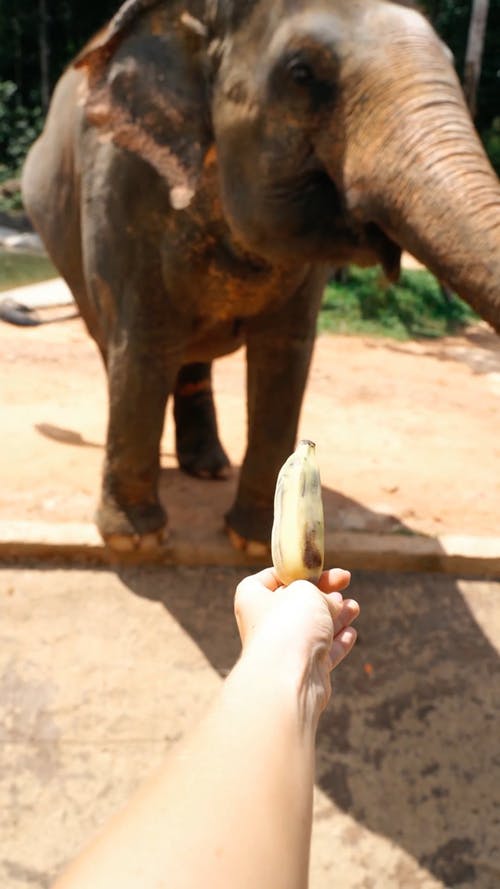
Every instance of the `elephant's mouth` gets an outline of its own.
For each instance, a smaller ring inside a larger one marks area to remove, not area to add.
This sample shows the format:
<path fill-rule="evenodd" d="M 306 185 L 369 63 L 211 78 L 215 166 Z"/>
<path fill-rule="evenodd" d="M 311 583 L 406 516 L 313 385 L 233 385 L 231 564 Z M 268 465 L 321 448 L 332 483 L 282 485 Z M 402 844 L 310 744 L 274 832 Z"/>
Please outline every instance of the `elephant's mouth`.
<path fill-rule="evenodd" d="M 339 237 L 330 245 L 328 259 L 335 265 L 346 265 L 351 263 L 364 267 L 381 264 L 388 281 L 395 282 L 399 279 L 402 248 L 393 240 L 386 233 L 380 226 L 372 222 L 346 228 L 343 238 Z"/>
<path fill-rule="evenodd" d="M 290 234 L 298 253 L 314 260 L 331 262 L 336 265 L 354 263 L 364 267 L 381 263 L 388 281 L 397 281 L 400 273 L 401 248 L 386 232 L 379 223 L 369 218 L 363 218 L 363 208 L 357 208 L 354 213 L 346 203 L 342 190 L 323 167 L 314 169 L 293 182 L 286 182 L 278 192 L 278 197 L 284 193 L 288 199 L 278 203 L 280 216 L 276 221 L 276 229 Z M 290 193 L 294 200 L 289 201 Z"/>
<path fill-rule="evenodd" d="M 386 276 L 389 281 L 395 282 L 399 279 L 401 255 L 402 251 L 401 247 L 396 243 L 375 223 L 370 222 L 363 227 L 363 237 L 370 252 L 374 254 L 383 267 Z M 367 264 L 373 264 L 373 259 L 371 256 Z M 363 263 L 357 260 L 361 266 Z"/>
<path fill-rule="evenodd" d="M 378 222 L 365 216 L 363 203 L 356 207 L 349 206 L 344 196 L 345 188 L 339 186 L 324 167 L 319 167 L 308 173 L 295 187 L 297 198 L 293 204 L 300 207 L 302 226 L 298 228 L 299 237 L 304 235 L 306 231 L 314 233 L 312 241 L 318 250 L 320 259 L 325 259 L 325 254 L 336 264 L 355 263 L 361 266 L 370 266 L 381 263 L 388 281 L 397 281 L 400 273 L 400 262 L 402 249 L 381 226 Z"/>
<path fill-rule="evenodd" d="M 255 262 L 259 267 L 267 262 L 291 265 L 294 257 L 297 263 L 312 262 L 338 266 L 354 263 L 361 266 L 381 264 L 389 281 L 397 281 L 400 271 L 401 248 L 376 221 L 363 217 L 363 208 L 347 206 L 343 191 L 314 157 L 309 163 L 312 168 L 302 172 L 300 176 L 284 176 L 250 192 L 254 200 L 244 199 L 244 193 L 236 187 L 225 194 L 225 209 L 231 232 L 231 244 L 239 243 L 246 258 L 250 255 L 258 258 Z"/>

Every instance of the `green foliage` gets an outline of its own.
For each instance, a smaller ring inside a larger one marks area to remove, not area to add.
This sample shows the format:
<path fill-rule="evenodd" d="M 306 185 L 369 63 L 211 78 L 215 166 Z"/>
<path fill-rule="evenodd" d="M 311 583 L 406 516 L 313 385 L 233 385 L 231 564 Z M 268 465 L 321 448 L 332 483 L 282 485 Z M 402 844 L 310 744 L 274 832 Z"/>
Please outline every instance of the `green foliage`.
<path fill-rule="evenodd" d="M 439 284 L 431 274 L 425 271 L 404 271 L 398 284 L 387 285 L 380 269 L 362 269 L 350 267 L 345 283 L 330 282 L 326 289 L 318 326 L 320 331 L 331 331 L 347 334 L 360 334 L 392 337 L 399 340 L 424 337 L 437 337 L 455 332 L 476 318 L 472 310 L 456 296 L 447 297 L 443 294 Z"/>
<path fill-rule="evenodd" d="M 491 147 L 490 134 L 494 119 L 499 111 L 500 74 L 498 61 L 500 57 L 500 0 L 490 0 L 486 27 L 485 40 L 478 94 L 478 105 L 475 123 L 487 152 L 496 171 L 500 174 L 500 160 L 497 152 Z M 434 27 L 453 53 L 455 61 L 455 65 L 459 78 L 463 80 L 464 64 L 472 6 L 472 0 L 423 0 L 423 5 Z"/>
<path fill-rule="evenodd" d="M 500 116 L 494 118 L 491 125 L 483 134 L 483 141 L 487 152 L 493 166 L 500 176 Z"/>
<path fill-rule="evenodd" d="M 12 211 L 17 211 L 22 210 L 23 206 L 19 180 L 11 180 L 7 178 L 9 171 L 5 168 L 0 168 L 0 212 L 10 213 Z"/>
<path fill-rule="evenodd" d="M 0 0 L 0 180 L 17 176 L 29 147 L 39 133 L 43 118 L 43 97 L 45 92 L 51 92 L 64 69 L 76 53 L 119 7 L 120 0 L 52 0 L 43 4 L 32 0 Z"/>
<path fill-rule="evenodd" d="M 0 251 L 0 292 L 24 285 L 38 282 L 56 277 L 58 273 L 48 258 L 42 256 L 28 255 L 4 252 Z"/>
<path fill-rule="evenodd" d="M 28 107 L 21 102 L 18 88 L 13 81 L 0 81 L 0 182 L 18 174 L 27 151 L 40 132 L 43 122 L 43 115 L 40 107 L 35 105 Z"/>

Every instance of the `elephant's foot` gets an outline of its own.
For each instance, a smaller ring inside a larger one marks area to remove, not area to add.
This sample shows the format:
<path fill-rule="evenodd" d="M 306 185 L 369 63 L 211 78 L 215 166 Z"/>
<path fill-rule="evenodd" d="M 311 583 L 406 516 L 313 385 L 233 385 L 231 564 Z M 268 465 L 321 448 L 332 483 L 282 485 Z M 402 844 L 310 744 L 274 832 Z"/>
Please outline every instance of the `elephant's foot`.
<path fill-rule="evenodd" d="M 160 553 L 165 547 L 169 534 L 167 528 L 164 528 L 153 534 L 147 534 L 143 535 L 135 534 L 131 536 L 116 534 L 105 535 L 101 532 L 105 543 L 109 548 L 115 552 L 124 554 L 131 553 L 147 555 L 152 555 Z"/>
<path fill-rule="evenodd" d="M 252 508 L 239 506 L 236 502 L 225 517 L 226 523 L 226 532 L 233 547 L 250 555 L 259 557 L 270 555 L 270 545 L 273 516 L 273 507 L 258 507 Z"/>
<path fill-rule="evenodd" d="M 219 440 L 211 387 L 208 379 L 192 383 L 185 383 L 177 388 L 175 393 L 174 416 L 176 427 L 176 450 L 180 468 L 188 474 L 201 478 L 209 478 L 222 479 L 228 477 L 230 470 L 230 462 Z"/>
<path fill-rule="evenodd" d="M 230 473 L 230 464 L 228 458 L 218 440 L 212 443 L 206 442 L 201 443 L 198 450 L 190 449 L 182 449 L 177 444 L 177 454 L 180 468 L 184 472 L 197 478 L 210 479 L 225 479 L 229 477 Z"/>
<path fill-rule="evenodd" d="M 103 498 L 97 512 L 96 520 L 98 528 L 105 543 L 110 549 L 118 553 L 150 556 L 160 553 L 165 547 L 168 537 L 167 518 L 165 512 L 159 503 L 153 504 L 149 503 L 124 507 L 120 506 L 115 500 L 108 495 Z"/>
<path fill-rule="evenodd" d="M 270 555 L 270 546 L 264 542 L 245 539 L 235 531 L 226 523 L 225 529 L 231 544 L 233 548 L 250 556 L 255 557 L 264 557 Z"/>

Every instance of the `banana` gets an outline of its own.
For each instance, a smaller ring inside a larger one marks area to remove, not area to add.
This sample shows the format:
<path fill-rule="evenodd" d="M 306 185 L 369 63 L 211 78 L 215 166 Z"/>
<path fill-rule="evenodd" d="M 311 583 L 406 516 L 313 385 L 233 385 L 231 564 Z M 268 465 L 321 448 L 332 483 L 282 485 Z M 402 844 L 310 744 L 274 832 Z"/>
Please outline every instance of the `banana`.
<path fill-rule="evenodd" d="M 317 583 L 323 569 L 324 553 L 324 520 L 320 476 L 315 453 L 315 443 L 308 440 L 301 440 L 294 451 L 282 466 L 277 479 L 274 503 L 274 519 L 271 538 L 271 547 L 273 564 L 282 584 L 287 585 L 296 579 L 306 579 Z"/>

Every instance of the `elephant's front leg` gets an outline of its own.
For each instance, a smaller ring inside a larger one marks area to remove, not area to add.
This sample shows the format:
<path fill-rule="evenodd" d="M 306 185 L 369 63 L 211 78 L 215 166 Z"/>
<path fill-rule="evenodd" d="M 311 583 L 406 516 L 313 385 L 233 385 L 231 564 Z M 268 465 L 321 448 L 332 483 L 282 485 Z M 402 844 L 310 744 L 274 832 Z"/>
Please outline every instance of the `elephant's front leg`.
<path fill-rule="evenodd" d="M 315 339 L 317 314 L 326 277 L 317 270 L 279 311 L 258 320 L 250 326 L 247 339 L 248 435 L 247 450 L 242 467 L 236 499 L 226 518 L 229 536 L 237 548 L 258 549 L 251 544 L 259 543 L 269 545 L 273 516 L 273 504 L 276 479 L 280 468 L 295 446 L 299 416 Z"/>
<path fill-rule="evenodd" d="M 179 347 L 170 348 L 151 324 L 148 330 L 126 332 L 110 345 L 108 357 L 109 417 L 101 500 L 97 515 L 97 524 L 104 539 L 111 548 L 121 551 L 143 550 L 150 551 L 159 548 L 166 538 L 167 516 L 158 496 L 159 466 L 159 450 L 168 395 L 173 389 L 182 358 Z"/>

